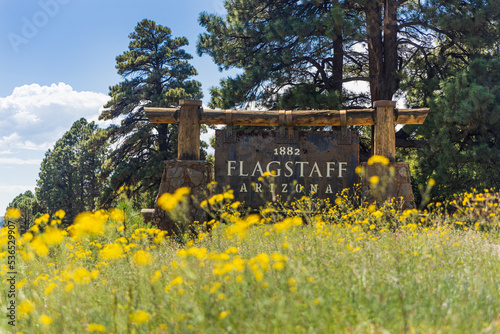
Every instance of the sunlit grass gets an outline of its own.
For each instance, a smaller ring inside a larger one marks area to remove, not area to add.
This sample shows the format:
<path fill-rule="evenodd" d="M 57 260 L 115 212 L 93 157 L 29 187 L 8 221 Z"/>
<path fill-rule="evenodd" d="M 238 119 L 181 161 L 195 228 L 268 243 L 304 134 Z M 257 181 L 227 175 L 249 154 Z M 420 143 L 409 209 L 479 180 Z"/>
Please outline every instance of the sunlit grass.
<path fill-rule="evenodd" d="M 424 211 L 411 210 L 401 211 L 391 204 L 353 206 L 347 195 L 338 198 L 335 205 L 319 205 L 305 197 L 290 205 L 288 209 L 264 208 L 258 214 L 242 212 L 229 192 L 208 200 L 204 205 L 213 207 L 214 220 L 198 225 L 198 235 L 186 235 L 174 242 L 165 232 L 144 224 L 131 212 L 117 209 L 80 214 L 70 228 L 63 229 L 64 215 L 61 210 L 53 218 L 46 215 L 40 218 L 27 234 L 17 236 L 16 287 L 17 322 L 15 330 L 24 333 L 84 333 L 88 332 L 137 333 L 207 333 L 225 332 L 248 333 L 354 333 L 410 332 L 423 333 L 500 333 L 500 255 L 499 248 L 500 210 L 487 193 L 466 194 L 450 203 L 434 203 Z M 2 248 L 2 305 L 7 305 L 7 252 L 8 230 L 4 228 L 0 237 Z M 2 317 L 1 327 L 4 331 L 11 330 L 6 317 Z M 11 210 L 8 219 L 14 221 L 17 213 Z M 167 197 L 164 204 L 174 213 Z M 171 199 L 179 202 L 183 199 L 179 194 Z"/>

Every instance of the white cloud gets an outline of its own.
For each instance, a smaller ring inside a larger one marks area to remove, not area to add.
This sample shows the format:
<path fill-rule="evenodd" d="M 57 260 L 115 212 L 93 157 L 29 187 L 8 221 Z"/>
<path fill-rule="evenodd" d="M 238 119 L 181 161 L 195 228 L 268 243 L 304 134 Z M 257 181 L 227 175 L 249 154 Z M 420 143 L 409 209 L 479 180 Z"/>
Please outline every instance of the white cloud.
<path fill-rule="evenodd" d="M 8 192 L 12 194 L 18 195 L 19 193 L 23 193 L 29 190 L 31 190 L 33 192 L 35 191 L 35 187 L 34 186 L 20 185 L 12 185 L 0 184 L 0 191 L 3 192 Z M 12 199 L 14 198 L 13 196 Z M 1 211 L 1 206 L 0 209 Z"/>
<path fill-rule="evenodd" d="M 10 165 L 40 165 L 42 161 L 38 159 L 22 159 L 15 157 L 10 157 L 8 158 L 0 158 L 0 165 L 5 165 L 3 164 Z"/>
<path fill-rule="evenodd" d="M 5 150 L 19 149 L 36 150 L 47 150 L 68 130 L 74 122 L 83 117 L 92 120 L 96 120 L 103 106 L 110 98 L 105 94 L 85 91 L 81 92 L 76 91 L 70 86 L 64 83 L 60 83 L 49 86 L 41 86 L 37 84 L 26 85 L 15 88 L 11 95 L 0 99 L 0 149 Z"/>
<path fill-rule="evenodd" d="M 110 98 L 106 95 L 101 93 L 76 91 L 70 86 L 64 83 L 41 86 L 37 84 L 26 85 L 15 88 L 12 94 L 6 97 L 0 97 L 0 211 L 16 196 L 28 190 L 34 191 L 37 177 L 42 159 L 46 150 L 53 147 L 56 141 L 68 130 L 74 122 L 83 117 L 90 121 L 96 120 L 101 111 L 103 106 Z M 106 122 L 98 121 L 99 125 L 106 126 Z M 28 183 L 32 185 L 20 185 Z"/>
<path fill-rule="evenodd" d="M 4 152 L 10 152 L 12 155 L 12 149 L 16 149 L 35 150 L 35 151 L 42 150 L 44 151 L 53 146 L 54 142 L 47 142 L 49 141 L 36 143 L 26 138 L 22 138 L 17 132 L 13 132 L 6 136 L 0 137 L 0 147 L 6 147 L 10 148 Z M 7 154 L 9 153 L 4 153 Z"/>

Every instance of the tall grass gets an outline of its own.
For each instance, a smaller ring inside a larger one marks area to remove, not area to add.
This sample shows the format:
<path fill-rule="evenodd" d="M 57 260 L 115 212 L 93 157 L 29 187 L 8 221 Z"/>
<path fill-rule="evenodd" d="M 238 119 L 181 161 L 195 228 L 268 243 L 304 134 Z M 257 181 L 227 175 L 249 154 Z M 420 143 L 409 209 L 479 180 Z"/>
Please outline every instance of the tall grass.
<path fill-rule="evenodd" d="M 425 211 L 397 211 L 392 205 L 354 207 L 344 198 L 312 215 L 304 209 L 315 207 L 307 197 L 300 200 L 287 212 L 266 208 L 257 215 L 238 211 L 238 203 L 230 203 L 231 193 L 212 199 L 212 205 L 224 210 L 220 219 L 199 224 L 197 236 L 185 235 L 183 245 L 167 236 L 164 232 L 142 223 L 126 206 L 106 212 L 86 213 L 79 216 L 67 231 L 56 228 L 64 223 L 63 213 L 40 218 L 30 232 L 17 238 L 16 328 L 12 328 L 4 316 L 0 322 L 2 332 L 43 333 L 221 333 L 500 333 L 500 295 L 499 208 L 492 202 L 486 207 L 478 194 L 462 197 L 451 215 L 440 202 L 433 204 Z M 2 305 L 7 305 L 8 269 L 4 264 L 0 273 L 3 278 L 1 299 Z M 6 259 L 7 231 L 4 227 L 0 239 L 3 249 L 2 258 Z"/>

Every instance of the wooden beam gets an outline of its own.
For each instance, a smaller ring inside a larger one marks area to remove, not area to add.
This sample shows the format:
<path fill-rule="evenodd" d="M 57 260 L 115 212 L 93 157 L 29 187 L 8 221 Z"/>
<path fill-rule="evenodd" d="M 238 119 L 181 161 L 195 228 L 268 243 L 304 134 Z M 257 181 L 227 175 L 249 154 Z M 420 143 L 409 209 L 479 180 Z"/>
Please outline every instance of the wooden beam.
<path fill-rule="evenodd" d="M 390 162 L 395 162 L 395 120 L 395 116 L 394 109 L 396 105 L 396 101 L 384 100 L 380 100 L 373 103 L 375 110 L 375 122 L 373 136 L 373 154 L 383 156 L 389 159 Z"/>
<path fill-rule="evenodd" d="M 292 126 L 341 126 L 340 110 L 292 110 Z M 233 125 L 254 126 L 279 126 L 279 110 L 263 111 L 237 110 L 231 110 L 231 117 Z M 180 117 L 179 109 L 175 108 L 163 108 L 145 107 L 144 109 L 150 122 L 155 123 L 179 123 Z M 394 124 L 423 124 L 429 110 L 428 108 L 422 108 L 420 109 L 404 109 L 394 110 Z M 375 125 L 375 109 L 352 109 L 346 110 L 347 120 L 347 125 Z M 226 124 L 226 113 L 230 110 L 215 110 L 205 109 L 200 114 L 199 120 L 201 124 L 210 124 L 215 125 L 222 124 Z"/>
<path fill-rule="evenodd" d="M 200 160 L 200 108 L 202 104 L 202 100 L 180 100 L 181 110 L 178 116 L 179 121 L 178 140 L 178 160 Z"/>

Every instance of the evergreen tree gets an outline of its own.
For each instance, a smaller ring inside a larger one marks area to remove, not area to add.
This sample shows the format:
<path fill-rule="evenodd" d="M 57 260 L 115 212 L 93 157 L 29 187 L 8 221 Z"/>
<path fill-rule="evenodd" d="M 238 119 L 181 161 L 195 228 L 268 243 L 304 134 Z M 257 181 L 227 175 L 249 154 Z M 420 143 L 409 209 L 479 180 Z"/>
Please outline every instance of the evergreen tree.
<path fill-rule="evenodd" d="M 109 130 L 111 141 L 115 147 L 108 162 L 106 174 L 109 178 L 111 184 L 105 191 L 104 202 L 109 205 L 116 196 L 118 188 L 126 186 L 129 190 L 130 194 L 139 200 L 146 198 L 146 205 L 151 205 L 157 193 L 162 173 L 163 161 L 176 158 L 177 144 L 177 125 L 165 124 L 153 124 L 148 122 L 141 106 L 149 103 L 156 107 L 166 107 L 177 106 L 180 98 L 197 99 L 202 98 L 201 83 L 188 79 L 198 73 L 188 62 L 192 57 L 182 48 L 189 43 L 185 37 L 172 37 L 170 29 L 145 19 L 139 23 L 130 37 L 129 49 L 116 58 L 118 73 L 124 78 L 122 82 L 110 88 L 111 100 L 105 105 L 105 109 L 100 116 L 100 120 L 121 119 L 120 126 L 112 126 Z"/>
<path fill-rule="evenodd" d="M 460 72 L 476 59 L 487 59 L 497 57 L 500 53 L 500 27 L 498 23 L 500 19 L 500 1 L 496 0 L 450 0 L 446 1 L 438 0 L 429 0 L 421 7 L 422 15 L 419 24 L 426 28 L 428 32 L 428 38 L 433 41 L 432 49 L 420 49 L 411 60 L 403 76 L 402 89 L 407 101 L 410 106 L 427 106 L 427 102 L 434 92 L 440 89 L 440 82 Z"/>
<path fill-rule="evenodd" d="M 409 1 L 394 0 L 380 1 L 364 0 L 352 1 L 332 0 L 322 1 L 258 0 L 236 1 L 225 1 L 226 16 L 201 13 L 199 22 L 208 31 L 200 36 L 198 43 L 198 53 L 210 55 L 221 69 L 241 68 L 244 72 L 234 78 L 223 79 L 219 88 L 212 89 L 212 105 L 227 108 L 249 101 L 260 101 L 268 107 L 275 106 L 277 101 L 284 108 L 320 108 L 333 107 L 341 103 L 346 107 L 368 102 L 365 96 L 352 96 L 342 90 L 342 84 L 350 81 L 361 80 L 369 82 L 371 100 L 392 99 L 395 94 L 403 94 L 412 105 L 425 105 L 426 100 L 439 85 L 439 81 L 479 56 L 494 53 L 498 54 L 500 0 L 449 0 Z"/>
<path fill-rule="evenodd" d="M 83 118 L 74 123 L 69 131 L 64 134 L 62 138 L 57 141 L 53 149 L 48 150 L 42 163 L 36 190 L 36 196 L 44 212 L 52 214 L 61 209 L 66 212 L 67 222 L 71 222 L 79 212 L 96 210 L 104 185 L 101 174 L 101 168 L 107 152 L 107 146 L 105 130 L 99 129 L 94 122 L 89 123 Z"/>
<path fill-rule="evenodd" d="M 500 122 L 500 58 L 486 60 L 481 59 L 473 60 L 468 68 L 442 83 L 442 90 L 433 97 L 430 102 L 431 110 L 427 120 L 427 126 L 423 129 L 423 133 L 428 140 L 428 145 L 421 155 L 420 166 L 421 170 L 419 183 L 423 183 L 430 174 L 437 182 L 436 195 L 444 197 L 473 188 L 483 189 L 493 187 L 500 188 L 500 140 L 499 136 Z"/>
<path fill-rule="evenodd" d="M 398 91 L 406 69 L 417 53 L 431 52 L 434 47 L 433 33 L 441 30 L 427 22 L 429 5 L 421 2 L 396 0 L 378 1 L 367 0 L 353 1 L 330 0 L 326 1 L 255 0 L 239 1 L 225 1 L 226 16 L 201 13 L 200 23 L 208 31 L 201 35 L 198 42 L 198 52 L 209 54 L 221 69 L 241 68 L 244 72 L 236 77 L 222 80 L 220 88 L 212 90 L 212 105 L 227 108 L 249 101 L 259 101 L 269 108 L 279 103 L 281 108 L 330 108 L 342 105 L 346 107 L 366 104 L 371 100 L 390 100 Z M 342 88 L 344 83 L 363 80 L 370 84 L 370 96 L 347 94 Z"/>
<path fill-rule="evenodd" d="M 35 196 L 30 190 L 20 194 L 13 199 L 11 203 L 9 203 L 8 207 L 16 208 L 21 211 L 21 216 L 18 221 L 19 225 L 21 231 L 27 231 L 32 223 L 36 217 L 36 215 L 40 213 L 41 209 L 39 204 Z"/>
<path fill-rule="evenodd" d="M 212 106 L 227 108 L 249 101 L 258 101 L 269 107 L 275 105 L 277 94 L 285 97 L 278 101 L 283 107 L 300 106 L 306 108 L 316 108 L 338 107 L 342 101 L 342 88 L 344 67 L 350 66 L 350 72 L 362 75 L 364 69 L 357 64 L 357 55 L 351 54 L 352 58 L 344 57 L 344 50 L 357 44 L 360 22 L 356 15 L 343 11 L 344 4 L 338 1 L 327 1 L 323 2 L 282 0 L 276 1 L 253 0 L 249 1 L 226 1 L 225 6 L 228 13 L 225 17 L 202 12 L 199 23 L 207 29 L 207 33 L 201 35 L 198 44 L 198 53 L 209 53 L 222 70 L 234 67 L 244 69 L 244 73 L 236 77 L 221 80 L 221 89 L 212 89 Z"/>

